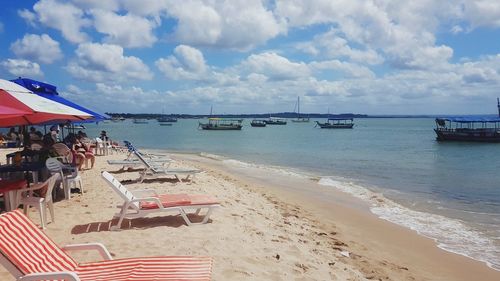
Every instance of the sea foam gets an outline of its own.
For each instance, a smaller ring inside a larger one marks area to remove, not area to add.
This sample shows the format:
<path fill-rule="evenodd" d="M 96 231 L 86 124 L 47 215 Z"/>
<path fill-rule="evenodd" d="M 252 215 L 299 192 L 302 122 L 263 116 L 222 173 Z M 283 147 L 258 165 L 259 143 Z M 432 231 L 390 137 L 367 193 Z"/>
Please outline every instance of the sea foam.
<path fill-rule="evenodd" d="M 484 262 L 493 269 L 500 270 L 500 249 L 495 244 L 493 240 L 487 237 L 480 232 L 463 223 L 462 221 L 449 218 L 440 215 L 413 210 L 405 207 L 395 202 L 384 197 L 382 193 L 373 192 L 369 189 L 349 181 L 330 177 L 322 177 L 318 183 L 322 185 L 335 187 L 337 189 L 352 195 L 369 203 L 371 212 L 383 219 L 411 229 L 424 236 L 435 240 L 439 248 Z"/>

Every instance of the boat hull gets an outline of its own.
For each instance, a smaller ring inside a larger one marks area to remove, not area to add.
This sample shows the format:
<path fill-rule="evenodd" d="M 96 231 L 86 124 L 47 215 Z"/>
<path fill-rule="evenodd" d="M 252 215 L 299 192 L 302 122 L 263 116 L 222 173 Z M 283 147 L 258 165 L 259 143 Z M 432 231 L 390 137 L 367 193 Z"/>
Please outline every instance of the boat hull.
<path fill-rule="evenodd" d="M 224 126 L 215 126 L 207 124 L 201 124 L 200 127 L 204 130 L 240 130 L 242 129 L 242 125 Z"/>
<path fill-rule="evenodd" d="M 288 122 L 282 121 L 265 121 L 267 125 L 286 125 L 287 123 Z"/>
<path fill-rule="evenodd" d="M 257 123 L 251 123 L 251 126 L 254 127 L 266 127 L 266 125 L 264 122 L 263 124 L 259 123 L 255 124 Z"/>
<path fill-rule="evenodd" d="M 500 143 L 500 133 L 497 131 L 488 131 L 472 130 L 464 131 L 444 130 L 434 129 L 437 136 L 435 140 L 442 141 L 453 141 L 476 142 L 481 142 Z"/>
<path fill-rule="evenodd" d="M 324 123 L 316 122 L 319 127 L 323 129 L 352 129 L 354 125 L 355 124 L 336 124 Z"/>

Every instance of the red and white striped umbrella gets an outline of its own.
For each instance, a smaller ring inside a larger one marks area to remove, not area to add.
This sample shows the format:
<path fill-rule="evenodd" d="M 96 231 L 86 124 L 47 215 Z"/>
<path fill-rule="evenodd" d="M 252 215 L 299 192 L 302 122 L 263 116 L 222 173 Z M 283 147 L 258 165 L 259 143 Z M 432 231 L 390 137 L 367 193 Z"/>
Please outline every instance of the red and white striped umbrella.
<path fill-rule="evenodd" d="M 0 127 L 8 127 L 22 125 L 29 125 L 49 123 L 64 123 L 70 121 L 79 121 L 92 118 L 90 114 L 84 112 L 62 104 L 39 96 L 33 93 L 27 89 L 15 83 L 6 80 L 0 79 L 0 105 L 5 109 L 0 108 Z M 9 115 L 9 109 L 11 113 Z"/>

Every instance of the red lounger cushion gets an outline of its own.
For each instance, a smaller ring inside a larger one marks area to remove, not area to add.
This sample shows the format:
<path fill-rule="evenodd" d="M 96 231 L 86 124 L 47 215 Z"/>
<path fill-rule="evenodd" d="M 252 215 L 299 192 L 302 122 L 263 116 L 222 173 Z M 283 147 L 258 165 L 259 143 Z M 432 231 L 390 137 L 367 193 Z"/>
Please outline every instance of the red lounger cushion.
<path fill-rule="evenodd" d="M 207 195 L 178 194 L 163 194 L 158 196 L 158 197 L 162 204 L 164 208 L 181 206 L 198 205 L 207 205 L 218 204 L 217 200 L 213 196 Z M 140 209 L 155 209 L 159 208 L 155 202 L 149 201 L 147 202 L 140 202 Z"/>
<path fill-rule="evenodd" d="M 120 259 L 83 264 L 79 265 L 75 271 L 82 281 L 133 281 L 156 280 L 210 280 L 212 268 L 212 258 L 208 257 L 196 257 L 171 256 L 167 257 L 156 257 Z"/>

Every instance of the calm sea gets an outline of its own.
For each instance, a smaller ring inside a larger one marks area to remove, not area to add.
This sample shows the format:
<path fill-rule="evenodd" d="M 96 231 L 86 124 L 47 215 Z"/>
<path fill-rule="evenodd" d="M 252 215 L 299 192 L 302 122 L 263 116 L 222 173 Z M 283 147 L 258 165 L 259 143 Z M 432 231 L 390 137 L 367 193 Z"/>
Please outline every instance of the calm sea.
<path fill-rule="evenodd" d="M 101 130 L 106 130 L 111 138 L 117 140 L 129 140 L 138 147 L 193 152 L 202 152 L 219 155 L 243 162 L 291 169 L 319 177 L 319 184 L 325 185 L 340 189 L 370 202 L 372 212 L 383 218 L 408 227 L 436 240 L 439 247 L 486 262 L 493 268 L 500 269 L 500 144 L 460 143 L 437 143 L 434 132 L 434 120 L 429 118 L 357 119 L 353 130 L 331 130 L 315 128 L 313 123 L 289 123 L 285 126 L 268 126 L 264 128 L 252 128 L 246 119 L 242 131 L 205 131 L 197 129 L 199 120 L 180 120 L 171 126 L 161 126 L 153 119 L 147 124 L 133 124 L 131 120 L 87 125 L 87 134 L 97 136 Z"/>

